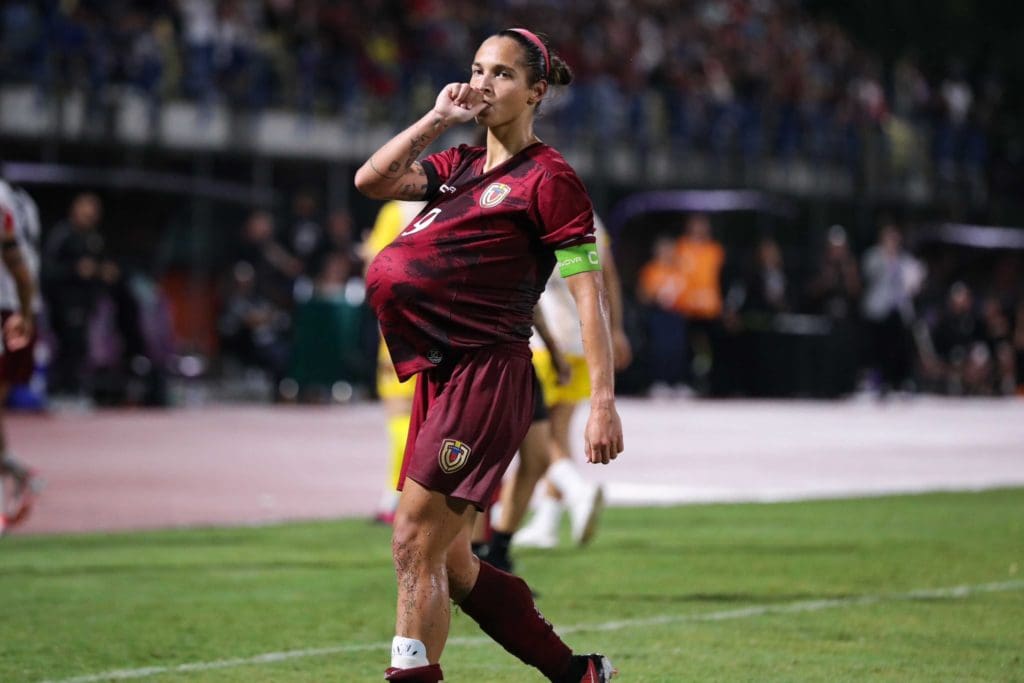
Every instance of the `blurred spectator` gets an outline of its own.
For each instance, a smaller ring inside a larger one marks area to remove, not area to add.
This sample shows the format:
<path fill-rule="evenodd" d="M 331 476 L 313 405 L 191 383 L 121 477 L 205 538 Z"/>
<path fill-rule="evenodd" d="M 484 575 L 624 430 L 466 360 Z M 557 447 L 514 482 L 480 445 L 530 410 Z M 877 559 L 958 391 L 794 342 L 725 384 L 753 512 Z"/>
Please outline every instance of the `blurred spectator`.
<path fill-rule="evenodd" d="M 301 261 L 290 254 L 286 248 L 276 239 L 274 232 L 274 221 L 269 212 L 258 210 L 250 214 L 243 228 L 242 241 L 237 260 L 248 263 L 253 270 L 254 286 L 260 296 L 285 310 L 290 310 L 293 301 L 292 290 L 295 279 L 303 273 L 303 265 Z"/>
<path fill-rule="evenodd" d="M 38 76 L 44 56 L 44 28 L 41 8 L 37 7 L 37 3 L 24 0 L 11 0 L 0 5 L 0 82 L 25 76 L 25 70 L 30 75 Z"/>
<path fill-rule="evenodd" d="M 318 247 L 313 266 L 314 274 L 318 276 L 322 269 L 324 260 L 333 256 L 340 256 L 348 261 L 350 270 L 354 273 L 361 273 L 363 269 L 362 259 L 359 253 L 360 249 L 354 238 L 354 225 L 352 215 L 347 209 L 341 208 L 332 212 L 328 218 L 326 234 Z"/>
<path fill-rule="evenodd" d="M 973 294 L 964 282 L 956 282 L 950 289 L 946 306 L 936 325 L 932 336 L 942 372 L 943 390 L 951 395 L 976 394 L 988 394 L 991 388 L 992 353 L 986 342 L 984 329 L 974 309 Z"/>
<path fill-rule="evenodd" d="M 311 263 L 315 254 L 321 246 L 325 239 L 324 231 L 316 197 L 311 190 L 301 190 L 293 197 L 289 229 L 286 238 L 286 245 L 291 253 L 303 262 L 305 271 L 309 274 L 313 269 Z"/>
<path fill-rule="evenodd" d="M 902 235 L 894 225 L 886 221 L 879 232 L 878 243 L 867 250 L 863 258 L 863 273 L 865 281 L 865 291 L 862 301 L 863 314 L 867 323 L 869 336 L 868 364 L 878 373 L 877 387 L 882 394 L 891 389 L 909 389 L 913 364 L 914 350 L 911 326 L 915 324 L 914 298 L 921 288 L 925 273 L 923 265 L 903 248 Z"/>
<path fill-rule="evenodd" d="M 690 360 L 689 365 L 690 379 L 701 393 L 707 391 L 713 364 L 714 350 L 721 333 L 722 296 L 721 289 L 721 271 L 725 256 L 724 247 L 712 237 L 711 224 L 708 215 L 698 213 L 688 216 L 684 234 L 678 239 L 675 248 L 675 259 L 682 276 L 682 290 L 677 301 L 678 311 L 685 316 L 687 327 L 686 333 Z"/>
<path fill-rule="evenodd" d="M 81 394 L 86 389 L 84 379 L 89 351 L 89 325 L 102 282 L 110 282 L 119 277 L 119 269 L 107 256 L 103 237 L 98 228 L 102 215 L 102 206 L 96 194 L 79 194 L 72 202 L 68 217 L 52 228 L 45 243 L 42 267 L 42 285 L 58 347 L 50 375 L 50 390 L 55 393 Z"/>
<path fill-rule="evenodd" d="M 742 298 L 738 300 L 739 304 L 738 311 L 747 319 L 758 318 L 758 326 L 770 327 L 770 320 L 777 314 L 790 311 L 791 307 L 790 295 L 780 247 L 774 239 L 767 237 L 761 240 L 757 246 L 753 268 L 748 273 L 742 286 Z"/>
<path fill-rule="evenodd" d="M 257 368 L 267 373 L 272 381 L 272 399 L 278 399 L 281 381 L 287 373 L 290 353 L 288 339 L 291 321 L 287 311 L 263 293 L 258 285 L 256 269 L 249 262 L 239 261 L 232 267 L 225 291 L 223 308 L 218 325 L 223 351 L 245 367 Z"/>
<path fill-rule="evenodd" d="M 826 244 L 816 271 L 807 287 L 808 308 L 809 312 L 827 317 L 831 324 L 824 361 L 819 370 L 824 393 L 829 397 L 850 394 L 855 388 L 859 348 L 857 344 L 859 333 L 857 303 L 860 299 L 862 287 L 857 261 L 849 249 L 845 228 L 834 224 L 828 231 Z"/>
<path fill-rule="evenodd" d="M 347 288 L 354 273 L 353 261 L 346 253 L 338 251 L 331 251 L 324 256 L 317 273 L 314 289 L 314 297 L 330 301 L 345 301 Z"/>
<path fill-rule="evenodd" d="M 646 357 L 651 365 L 650 374 L 652 381 L 660 387 L 679 388 L 687 378 L 685 370 L 686 340 L 686 321 L 680 310 L 680 299 L 685 286 L 684 278 L 675 258 L 675 239 L 669 236 L 659 236 L 655 242 L 652 259 L 644 265 L 640 272 L 637 293 L 638 301 L 647 307 L 647 352 Z"/>
<path fill-rule="evenodd" d="M 99 226 L 102 216 L 102 205 L 97 195 L 86 193 L 74 197 L 67 220 L 59 223 L 49 232 L 43 252 L 42 273 L 43 290 L 57 344 L 50 385 L 54 393 L 97 396 L 97 392 L 105 391 L 96 381 L 98 368 L 118 374 L 126 372 L 145 381 L 138 400 L 153 404 L 163 404 L 162 367 L 155 367 L 146 337 L 140 303 L 130 280 L 119 263 L 108 251 Z M 109 323 L 109 329 L 91 330 L 98 323 Z M 123 396 L 108 396 L 114 401 L 123 400 Z"/>
<path fill-rule="evenodd" d="M 858 266 L 855 258 L 850 250 L 845 229 L 839 225 L 834 225 L 828 230 L 826 244 L 815 274 L 809 283 L 807 289 L 808 303 L 810 312 L 828 316 L 834 320 L 846 320 L 852 317 L 861 294 L 861 282 Z"/>
<path fill-rule="evenodd" d="M 722 353 L 725 367 L 718 373 L 719 391 L 757 396 L 779 396 L 788 394 L 795 365 L 786 355 L 787 350 L 794 348 L 791 340 L 778 333 L 776 319 L 779 314 L 790 311 L 791 305 L 789 288 L 780 247 L 773 238 L 763 237 L 754 250 L 752 262 L 740 279 L 730 285 L 725 303 L 724 326 L 728 333 L 722 340 Z"/>
<path fill-rule="evenodd" d="M 1012 319 L 999 300 L 993 296 L 988 296 L 983 300 L 980 319 L 983 338 L 993 360 L 992 366 L 991 393 L 1002 395 L 1014 395 L 1016 388 L 1016 365 L 1017 361 L 1013 346 L 1013 330 Z"/>

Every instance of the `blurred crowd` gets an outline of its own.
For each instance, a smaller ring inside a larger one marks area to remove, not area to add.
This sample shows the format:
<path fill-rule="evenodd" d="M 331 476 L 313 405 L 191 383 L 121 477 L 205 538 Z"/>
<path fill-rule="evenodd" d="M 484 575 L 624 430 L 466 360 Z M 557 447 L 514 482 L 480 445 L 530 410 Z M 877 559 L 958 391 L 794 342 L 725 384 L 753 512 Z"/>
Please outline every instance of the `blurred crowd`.
<path fill-rule="evenodd" d="M 720 159 L 804 159 L 863 168 L 866 157 L 882 154 L 896 172 L 924 170 L 984 201 L 995 125 L 1005 113 L 1003 85 L 997 73 L 973 71 L 952 55 L 946 65 L 925 67 L 911 52 L 887 65 L 833 22 L 812 15 L 799 0 L 505 0 L 489 3 L 459 0 L 9 0 L 0 4 L 0 83 L 31 83 L 42 101 L 75 92 L 84 95 L 86 119 L 106 120 L 125 91 L 147 98 L 157 118 L 166 102 L 183 99 L 196 103 L 201 119 L 218 105 L 256 114 L 273 106 L 301 115 L 344 116 L 355 136 L 374 121 L 400 126 L 430 106 L 441 84 L 466 78 L 471 51 L 482 36 L 518 24 L 545 32 L 576 73 L 574 85 L 550 100 L 540 125 L 554 127 L 559 144 L 625 140 L 639 149 L 699 150 Z M 781 245 L 769 237 L 738 250 L 716 241 L 710 218 L 694 214 L 683 229 L 655 240 L 651 261 L 626 288 L 634 291 L 644 315 L 650 373 L 656 387 L 716 394 L 798 393 L 848 394 L 860 385 L 881 391 L 915 389 L 978 394 L 1008 393 L 1022 382 L 1024 333 L 1018 258 L 1010 254 L 988 272 L 963 278 L 945 254 L 910 254 L 896 225 L 881 225 L 877 244 L 855 255 L 845 230 L 835 226 L 815 244 Z M 354 381 L 365 360 L 357 339 L 363 325 L 359 231 L 347 209 L 326 212 L 315 192 L 299 191 L 279 214 L 254 210 L 238 229 L 235 251 L 224 257 L 215 291 L 217 348 L 234 363 L 266 373 L 274 398 L 296 398 L 305 376 Z M 56 344 L 50 382 L 59 393 L 94 393 L 111 367 L 110 388 L 129 376 L 146 402 L 161 402 L 172 328 L 154 283 L 125 270 L 103 241 L 101 198 L 85 193 L 71 202 L 66 219 L 44 230 L 43 283 Z M 317 356 L 324 329 L 337 332 L 339 344 L 353 346 L 344 359 Z M 788 255 L 795 249 L 816 255 L 814 268 L 792 266 Z M 785 375 L 798 366 L 814 377 L 815 388 Z"/>
<path fill-rule="evenodd" d="M 993 269 L 975 275 L 970 282 L 955 276 L 965 260 L 946 253 L 928 262 L 907 250 L 901 229 L 888 219 L 881 223 L 876 242 L 858 256 L 852 250 L 843 226 L 830 227 L 809 269 L 787 267 L 782 246 L 768 235 L 742 253 L 731 254 L 714 238 L 708 216 L 693 213 L 682 231 L 663 234 L 654 241 L 652 258 L 642 267 L 636 285 L 636 299 L 644 309 L 647 362 L 655 394 L 675 393 L 711 395 L 840 397 L 860 391 L 881 395 L 926 391 L 951 395 L 1012 395 L 1024 386 L 1024 292 L 1018 275 L 1022 259 L 1012 251 L 996 255 Z"/>
<path fill-rule="evenodd" d="M 0 9 L 0 81 L 31 81 L 47 92 L 83 91 L 94 115 L 124 87 L 146 94 L 158 116 L 160 102 L 183 97 L 207 106 L 220 102 L 255 112 L 270 106 L 346 117 L 351 123 L 385 120 L 404 125 L 411 113 L 429 106 L 439 85 L 466 77 L 470 53 L 480 37 L 514 24 L 545 31 L 576 72 L 577 82 L 550 108 L 549 119 L 566 142 L 580 136 L 606 139 L 627 132 L 641 148 L 670 138 L 677 151 L 698 148 L 724 155 L 789 158 L 799 154 L 856 164 L 878 140 L 898 170 L 926 156 L 942 178 L 980 185 L 989 152 L 992 121 L 1001 109 L 1002 85 L 995 73 L 972 74 L 953 56 L 942 70 L 927 73 L 910 53 L 888 68 L 834 23 L 810 16 L 796 0 L 637 0 L 584 0 L 493 2 L 465 0 L 7 0 Z"/>
<path fill-rule="evenodd" d="M 694 212 L 653 239 L 651 258 L 635 274 L 623 273 L 631 338 L 644 376 L 641 389 L 659 395 L 842 397 L 863 391 L 876 394 L 930 392 L 951 395 L 1012 395 L 1024 387 L 1024 291 L 1019 276 L 1024 258 L 1013 250 L 994 250 L 979 267 L 969 268 L 963 247 L 908 249 L 902 229 L 890 219 L 880 221 L 876 242 L 856 254 L 844 228 L 837 225 L 798 244 L 780 244 L 772 235 L 725 244 L 715 237 L 714 217 Z M 173 294 L 158 285 L 154 274 L 125 267 L 106 242 L 102 200 L 92 192 L 75 195 L 64 218 L 38 231 L 48 353 L 41 358 L 51 394 L 99 403 L 164 405 L 170 402 L 167 378 L 209 376 L 222 381 L 256 372 L 261 379 L 258 398 L 291 401 L 331 401 L 369 395 L 376 366 L 376 326 L 364 302 L 362 233 L 346 208 L 325 211 L 314 191 L 300 189 L 281 212 L 253 209 L 235 230 L 207 291 L 214 315 L 208 322 L 216 338 L 202 373 L 179 364 L 184 342 L 171 314 Z"/>

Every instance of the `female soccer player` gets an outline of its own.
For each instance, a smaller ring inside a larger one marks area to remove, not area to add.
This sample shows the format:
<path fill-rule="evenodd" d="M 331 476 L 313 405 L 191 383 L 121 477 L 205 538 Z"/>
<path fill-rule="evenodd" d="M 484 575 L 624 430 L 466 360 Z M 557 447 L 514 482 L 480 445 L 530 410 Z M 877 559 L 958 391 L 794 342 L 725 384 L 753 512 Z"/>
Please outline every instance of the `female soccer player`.
<path fill-rule="evenodd" d="M 580 314 L 591 383 L 591 410 L 585 431 L 585 454 L 589 462 L 607 464 L 623 450 L 622 428 L 614 403 L 612 352 L 607 309 L 595 244 L 591 201 L 577 175 L 559 154 L 533 135 L 534 114 L 551 86 L 570 83 L 572 72 L 541 38 L 526 29 L 508 29 L 483 41 L 475 55 L 470 83 L 451 83 L 442 89 L 432 110 L 373 154 L 356 174 L 356 187 L 370 198 L 425 199 L 428 203 L 415 221 L 375 258 L 368 271 L 368 292 L 400 380 L 419 374 L 393 535 L 393 553 L 398 583 L 397 624 L 386 680 L 432 683 L 443 679 L 439 662 L 449 631 L 449 598 L 506 649 L 556 682 L 607 681 L 615 673 L 608 659 L 600 655 L 575 655 L 537 610 L 525 582 L 476 560 L 469 546 L 474 515 L 486 506 L 529 426 L 533 410 L 531 356 L 528 344 L 534 306 L 555 263 L 566 278 Z M 475 120 L 488 129 L 486 147 L 459 146 L 418 160 L 428 144 L 450 126 Z"/>

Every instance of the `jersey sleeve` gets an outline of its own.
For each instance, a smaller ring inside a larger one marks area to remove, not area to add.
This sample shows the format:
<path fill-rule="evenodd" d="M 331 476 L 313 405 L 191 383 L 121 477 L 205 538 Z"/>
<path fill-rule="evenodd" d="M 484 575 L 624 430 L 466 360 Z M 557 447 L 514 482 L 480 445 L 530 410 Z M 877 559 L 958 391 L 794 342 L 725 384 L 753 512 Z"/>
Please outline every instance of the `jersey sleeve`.
<path fill-rule="evenodd" d="M 560 276 L 566 277 L 582 272 L 600 270 L 601 266 L 596 241 L 593 207 L 582 183 L 574 173 L 559 173 L 548 178 L 539 185 L 535 205 L 537 223 L 541 229 L 540 240 L 554 251 Z"/>
<path fill-rule="evenodd" d="M 559 173 L 548 178 L 539 184 L 535 202 L 536 220 L 541 232 L 540 239 L 546 245 L 554 249 L 558 249 L 585 244 L 595 244 L 594 214 L 590 199 L 583 184 L 574 173 Z"/>
<path fill-rule="evenodd" d="M 420 162 L 427 177 L 427 190 L 424 200 L 431 201 L 436 197 L 442 185 L 446 183 L 460 162 L 468 146 L 463 144 L 456 147 L 447 149 L 430 155 Z"/>

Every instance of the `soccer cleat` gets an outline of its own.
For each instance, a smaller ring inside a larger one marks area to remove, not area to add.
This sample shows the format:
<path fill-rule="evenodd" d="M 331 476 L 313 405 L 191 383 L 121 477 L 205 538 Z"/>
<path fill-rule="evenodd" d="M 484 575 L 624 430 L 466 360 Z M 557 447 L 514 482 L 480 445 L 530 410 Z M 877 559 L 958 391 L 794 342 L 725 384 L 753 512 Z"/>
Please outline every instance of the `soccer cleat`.
<path fill-rule="evenodd" d="M 608 658 L 600 654 L 595 653 L 586 655 L 574 655 L 572 670 L 582 669 L 581 677 L 577 679 L 573 676 L 572 681 L 582 683 L 606 683 L 619 674 Z"/>
<path fill-rule="evenodd" d="M 28 516 L 37 497 L 44 487 L 44 481 L 37 476 L 35 471 L 30 470 L 15 477 L 12 495 L 7 508 L 6 527 L 12 527 L 24 521 Z"/>
<path fill-rule="evenodd" d="M 537 548 L 550 549 L 558 546 L 558 538 L 557 529 L 551 529 L 542 524 L 538 524 L 534 522 L 523 527 L 513 535 L 512 541 L 512 545 L 523 548 Z"/>
<path fill-rule="evenodd" d="M 439 664 L 432 664 L 432 665 L 413 668 L 411 669 L 402 669 L 393 667 L 386 669 L 384 680 L 389 681 L 405 681 L 408 683 L 443 683 L 443 674 Z"/>
<path fill-rule="evenodd" d="M 479 559 L 488 563 L 500 570 L 510 574 L 514 573 L 514 564 L 507 552 L 503 555 L 493 551 L 492 547 L 488 544 L 481 544 L 474 552 Z"/>
<path fill-rule="evenodd" d="M 586 544 L 592 539 L 597 527 L 597 523 L 604 506 L 604 496 L 602 487 L 594 483 L 586 492 L 569 502 L 568 509 L 571 523 L 572 539 L 575 544 L 581 546 Z"/>
<path fill-rule="evenodd" d="M 392 526 L 394 522 L 395 514 L 393 511 L 386 511 L 382 510 L 375 513 L 371 520 L 372 523 L 383 525 Z"/>

